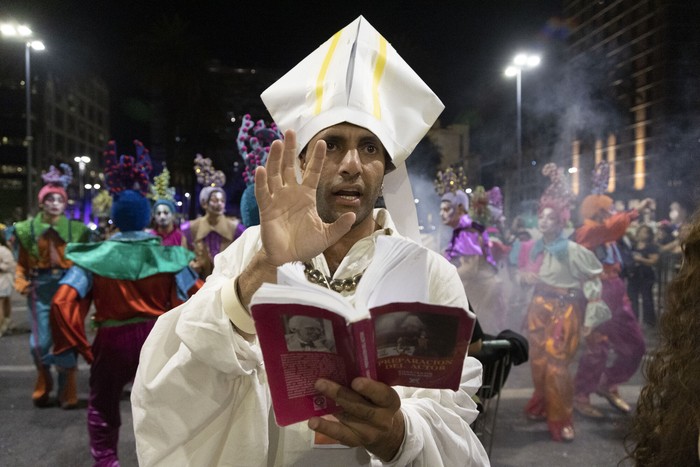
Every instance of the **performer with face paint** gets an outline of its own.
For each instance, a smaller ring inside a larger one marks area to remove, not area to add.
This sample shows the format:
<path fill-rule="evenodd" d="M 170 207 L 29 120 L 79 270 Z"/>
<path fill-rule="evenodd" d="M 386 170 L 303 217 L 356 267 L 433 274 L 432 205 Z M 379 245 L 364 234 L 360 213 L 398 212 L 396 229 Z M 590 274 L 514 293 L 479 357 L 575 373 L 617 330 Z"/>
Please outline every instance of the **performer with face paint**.
<path fill-rule="evenodd" d="M 53 380 L 50 369 L 54 363 L 58 371 L 58 400 L 63 408 L 73 408 L 77 406 L 75 360 L 57 361 L 51 353 L 52 341 L 50 321 L 50 306 L 52 298 L 59 286 L 59 282 L 73 263 L 64 255 L 67 242 L 88 242 L 90 230 L 81 222 L 68 219 L 64 214 L 68 199 L 66 188 L 72 179 L 72 170 L 68 164 L 61 164 L 59 168 L 52 166 L 42 177 L 45 183 L 37 196 L 42 210 L 36 217 L 17 223 L 15 233 L 19 243 L 19 253 L 15 277 L 15 289 L 20 293 L 27 296 L 31 330 L 30 339 L 30 350 L 37 369 L 37 377 L 32 397 L 35 406 L 46 406 L 53 403 L 50 397 L 53 386 Z"/>
<path fill-rule="evenodd" d="M 199 202 L 205 214 L 191 221 L 187 230 L 188 241 L 195 253 L 195 259 L 191 265 L 198 273 L 201 279 L 205 279 L 213 272 L 215 256 L 228 247 L 243 231 L 245 227 L 239 220 L 225 216 L 226 204 L 226 193 L 223 188 L 226 180 L 225 175 L 219 170 L 215 170 L 209 158 L 203 158 L 199 153 L 195 159 L 195 171 L 198 182 L 203 185 L 199 195 Z"/>
<path fill-rule="evenodd" d="M 170 173 L 166 166 L 160 175 L 153 177 L 153 183 L 151 186 L 151 193 L 155 199 L 152 211 L 154 228 L 149 230 L 152 234 L 159 236 L 164 246 L 181 246 L 187 248 L 188 245 L 186 237 L 177 224 L 176 216 L 177 212 L 174 200 L 174 191 L 169 185 Z"/>
<path fill-rule="evenodd" d="M 575 436 L 573 421 L 573 380 L 568 369 L 576 354 L 581 334 L 587 335 L 595 327 L 610 318 L 610 311 L 601 299 L 601 284 L 599 276 L 602 272 L 602 266 L 593 253 L 562 235 L 570 217 L 569 206 L 571 194 L 562 170 L 550 163 L 543 168 L 543 174 L 549 176 L 552 182 L 539 201 L 538 226 L 543 238 L 522 246 L 521 255 L 526 255 L 526 264 L 520 275 L 521 281 L 534 286 L 533 296 L 527 312 L 527 325 L 534 392 L 525 409 L 527 417 L 532 420 L 546 420 L 553 441 L 572 441 Z"/>

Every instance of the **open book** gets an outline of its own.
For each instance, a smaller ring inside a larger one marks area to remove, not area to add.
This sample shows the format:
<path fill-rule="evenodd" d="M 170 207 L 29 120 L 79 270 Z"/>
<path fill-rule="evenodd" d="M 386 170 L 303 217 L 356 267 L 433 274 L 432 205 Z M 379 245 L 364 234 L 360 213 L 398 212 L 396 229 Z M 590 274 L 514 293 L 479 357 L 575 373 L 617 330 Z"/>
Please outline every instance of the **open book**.
<path fill-rule="evenodd" d="M 392 385 L 458 390 L 463 363 L 474 326 L 475 315 L 462 308 L 428 303 L 428 250 L 416 244 L 383 235 L 377 241 L 374 259 L 363 275 L 352 299 L 308 281 L 301 263 L 289 263 L 278 268 L 278 283 L 262 285 L 252 298 L 251 310 L 264 359 L 276 421 L 281 426 L 339 411 L 334 402 L 315 391 L 314 382 L 322 377 L 346 386 L 356 377 L 364 376 Z"/>

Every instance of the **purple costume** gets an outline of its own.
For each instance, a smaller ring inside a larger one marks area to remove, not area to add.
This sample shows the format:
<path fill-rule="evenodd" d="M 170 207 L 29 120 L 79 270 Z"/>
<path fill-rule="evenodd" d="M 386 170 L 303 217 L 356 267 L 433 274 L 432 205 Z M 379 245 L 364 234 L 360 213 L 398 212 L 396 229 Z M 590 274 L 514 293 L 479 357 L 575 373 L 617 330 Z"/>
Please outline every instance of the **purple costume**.
<path fill-rule="evenodd" d="M 496 263 L 491 253 L 490 241 L 487 233 L 466 214 L 460 217 L 458 226 L 454 229 L 451 241 L 445 251 L 444 256 L 457 267 L 470 303 L 479 320 L 481 325 L 485 332 L 496 335 L 504 328 L 506 306 L 503 297 L 501 282 L 497 275 Z"/>

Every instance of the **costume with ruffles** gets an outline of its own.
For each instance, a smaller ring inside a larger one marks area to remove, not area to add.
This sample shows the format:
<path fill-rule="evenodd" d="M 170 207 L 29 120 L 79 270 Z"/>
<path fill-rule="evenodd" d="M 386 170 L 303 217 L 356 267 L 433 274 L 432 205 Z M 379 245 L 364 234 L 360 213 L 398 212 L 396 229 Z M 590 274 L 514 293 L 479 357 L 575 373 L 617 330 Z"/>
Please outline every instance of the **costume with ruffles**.
<path fill-rule="evenodd" d="M 229 246 L 245 229 L 244 225 L 236 220 L 220 215 L 217 220 L 217 223 L 212 225 L 205 215 L 189 222 L 189 226 L 186 230 L 187 238 L 191 247 L 194 251 L 196 260 L 200 267 L 199 274 L 200 278 L 205 279 L 211 274 L 214 268 L 214 257 Z"/>
<path fill-rule="evenodd" d="M 504 300 L 502 283 L 497 274 L 497 264 L 492 254 L 490 238 L 487 232 L 478 230 L 468 214 L 460 216 L 459 222 L 445 251 L 444 256 L 457 267 L 466 293 L 483 329 L 487 333 L 495 335 L 503 329 L 505 321 L 506 305 Z"/>
<path fill-rule="evenodd" d="M 37 367 L 47 367 L 55 363 L 61 366 L 70 366 L 70 362 L 55 362 L 51 353 L 52 341 L 49 316 L 52 298 L 59 286 L 59 282 L 66 272 L 73 264 L 71 260 L 65 257 L 66 245 L 71 242 L 87 242 L 91 232 L 83 223 L 69 219 L 62 214 L 54 225 L 45 222 L 41 214 L 33 218 L 17 223 L 15 227 L 15 234 L 19 244 L 18 260 L 15 275 L 15 289 L 20 293 L 27 295 L 30 327 L 30 348 L 32 356 Z"/>
<path fill-rule="evenodd" d="M 644 338 L 628 297 L 623 279 L 620 277 L 621 261 L 615 242 L 623 236 L 632 221 L 639 216 L 636 210 L 614 214 L 601 223 L 588 219 L 584 223 L 575 233 L 576 242 L 594 252 L 603 265 L 602 282 L 602 298 L 612 312 L 612 318 L 594 330 L 586 339 L 586 349 L 579 363 L 575 381 L 577 398 L 588 398 L 591 393 L 599 389 L 615 392 L 618 385 L 629 380 L 638 369 L 645 351 Z M 608 366 L 608 355 L 612 349 L 615 354 L 612 364 Z"/>
<path fill-rule="evenodd" d="M 520 253 L 526 265 L 523 270 L 537 274 L 538 280 L 527 313 L 527 325 L 534 392 L 525 409 L 530 418 L 546 418 L 553 440 L 561 440 L 561 432 L 564 427 L 573 427 L 573 404 L 574 384 L 568 369 L 576 354 L 580 338 L 582 326 L 593 328 L 610 319 L 610 311 L 601 298 L 601 284 L 599 276 L 604 268 L 592 252 L 570 240 L 561 237 L 550 244 L 545 244 L 542 239 L 523 243 Z"/>
<path fill-rule="evenodd" d="M 54 352 L 59 355 L 80 353 L 91 365 L 88 422 L 91 449 L 96 465 L 113 465 L 117 460 L 117 449 L 119 428 L 121 423 L 119 405 L 123 388 L 134 378 L 142 345 L 159 316 L 184 302 L 202 284 L 188 265 L 194 255 L 184 248 L 162 246 L 159 238 L 144 232 L 116 233 L 109 241 L 92 244 L 69 244 L 65 255 L 76 264 L 62 280 L 52 304 L 52 323 L 54 331 Z M 95 312 L 92 323 L 98 328 L 92 346 L 86 336 L 84 322 L 90 302 L 94 302 Z"/>

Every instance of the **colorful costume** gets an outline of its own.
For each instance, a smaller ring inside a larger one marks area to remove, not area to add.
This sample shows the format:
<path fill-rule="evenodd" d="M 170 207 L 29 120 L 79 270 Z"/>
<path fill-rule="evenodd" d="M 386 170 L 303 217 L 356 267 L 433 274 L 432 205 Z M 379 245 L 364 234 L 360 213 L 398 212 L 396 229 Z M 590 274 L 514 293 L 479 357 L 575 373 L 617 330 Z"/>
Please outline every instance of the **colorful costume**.
<path fill-rule="evenodd" d="M 175 190 L 169 185 L 170 173 L 166 166 L 160 175 L 154 177 L 151 187 L 151 194 L 155 201 L 153 207 L 153 216 L 156 225 L 154 229 L 148 229 L 148 232 L 160 237 L 163 246 L 181 246 L 187 248 L 188 244 L 186 237 L 175 221 L 177 211 L 174 200 Z M 159 206 L 163 209 L 167 208 L 168 216 L 166 220 L 168 225 L 164 227 L 158 224 L 157 214 Z"/>
<path fill-rule="evenodd" d="M 597 391 L 611 402 L 618 409 L 625 412 L 630 410 L 617 394 L 617 385 L 629 380 L 638 369 L 645 351 L 644 338 L 628 297 L 623 279 L 620 276 L 621 268 L 620 255 L 615 242 L 623 236 L 632 221 L 638 217 L 638 212 L 634 209 L 625 213 L 609 214 L 613 203 L 611 198 L 600 193 L 598 189 L 594 194 L 587 196 L 581 205 L 581 213 L 584 218 L 584 223 L 575 233 L 576 242 L 594 252 L 603 265 L 602 283 L 603 287 L 602 296 L 612 313 L 612 318 L 594 330 L 586 339 L 586 349 L 579 363 L 575 381 L 577 402 L 587 403 L 592 392 Z M 615 358 L 611 366 L 607 366 L 609 353 L 612 349 L 615 353 Z M 602 212 L 606 213 L 607 218 L 601 221 L 592 219 Z M 604 185 L 608 185 L 606 176 Z"/>
<path fill-rule="evenodd" d="M 52 320 L 54 328 L 54 354 L 59 355 L 74 355 L 79 352 L 91 365 L 88 411 L 88 427 L 91 451 L 97 466 L 118 465 L 117 449 L 120 420 L 119 404 L 124 386 L 134 379 L 141 348 L 157 317 L 187 300 L 188 292 L 197 288 L 196 273 L 187 267 L 194 255 L 186 248 L 162 246 L 159 238 L 142 231 L 150 218 L 150 206 L 143 194 L 133 190 L 118 190 L 122 186 L 134 186 L 131 179 L 138 178 L 138 185 L 145 190 L 148 182 L 147 174 L 150 167 L 147 151 L 137 142 L 137 162 L 130 156 L 121 156 L 119 163 L 115 161 L 114 143 L 110 141 L 110 148 L 107 153 L 106 181 L 114 197 L 112 216 L 120 231 L 107 241 L 85 245 L 69 244 L 66 254 L 75 264 L 61 281 L 61 285 L 52 302 Z M 84 327 L 85 314 L 92 300 L 95 310 L 93 320 L 98 332 L 91 346 L 88 342 Z"/>
<path fill-rule="evenodd" d="M 616 213 L 602 223 L 586 219 L 581 227 L 575 231 L 575 241 L 597 254 L 603 264 L 602 282 L 603 286 L 603 299 L 612 312 L 612 319 L 595 330 L 586 339 L 586 349 L 579 363 L 576 379 L 576 394 L 587 399 L 590 394 L 600 388 L 615 391 L 618 384 L 628 381 L 638 369 L 645 351 L 644 338 L 628 297 L 624 281 L 620 276 L 621 264 L 615 243 L 625 232 L 629 225 L 638 215 L 636 209 L 628 212 Z M 607 368 L 608 354 L 612 349 L 615 353 L 615 359 L 612 365 Z"/>
<path fill-rule="evenodd" d="M 540 216 L 552 216 L 558 220 L 556 227 L 550 228 L 549 234 L 558 233 L 558 237 L 544 242 L 547 237 L 524 244 L 520 254 L 526 258 L 525 271 L 535 273 L 537 278 L 532 299 L 527 312 L 528 339 L 530 344 L 530 358 L 534 392 L 525 409 L 527 416 L 533 419 L 546 418 L 553 441 L 573 440 L 573 381 L 568 369 L 577 352 L 582 326 L 592 328 L 610 318 L 610 312 L 600 299 L 601 287 L 599 277 L 603 266 L 589 250 L 563 237 L 561 231 L 568 221 L 568 204 L 570 196 L 562 173 L 552 164 L 547 164 L 542 172 L 551 177 L 553 182 L 543 195 L 540 202 Z"/>
<path fill-rule="evenodd" d="M 460 216 L 456 227 L 451 219 L 449 225 L 454 228 L 451 240 L 443 254 L 457 268 L 469 301 L 485 332 L 494 335 L 504 329 L 506 305 L 504 301 L 502 284 L 498 275 L 497 264 L 492 254 L 489 236 L 483 225 L 473 221 L 468 213 Z M 435 190 L 441 195 L 441 202 L 449 202 L 455 210 L 460 205 L 465 211 L 471 207 L 464 189 L 467 180 L 462 181 L 461 166 L 455 172 L 450 168 L 438 173 Z"/>
<path fill-rule="evenodd" d="M 57 361 L 51 353 L 52 341 L 50 322 L 50 307 L 52 298 L 59 286 L 59 282 L 73 263 L 63 255 L 68 242 L 88 242 L 90 230 L 81 222 L 67 219 L 62 212 L 50 225 L 45 219 L 46 213 L 42 213 L 33 218 L 15 224 L 15 234 L 19 244 L 19 252 L 15 276 L 15 289 L 20 293 L 27 296 L 27 300 L 31 330 L 29 342 L 31 354 L 38 371 L 38 376 L 32 397 L 36 406 L 44 406 L 50 403 L 49 396 L 53 386 L 53 381 L 50 370 L 51 364 L 56 364 L 59 371 L 59 381 L 58 396 L 62 400 L 67 378 L 71 380 L 70 385 L 74 385 L 75 374 L 65 374 L 64 368 L 75 367 L 75 360 L 65 360 Z M 61 171 L 53 166 L 43 177 L 47 183 L 38 194 L 40 205 L 49 194 L 58 194 L 67 203 L 65 188 L 70 182 L 72 171 L 67 164 L 61 164 Z"/>
<path fill-rule="evenodd" d="M 194 250 L 197 267 L 200 278 L 205 279 L 212 273 L 214 266 L 214 257 L 229 246 L 244 230 L 245 226 L 236 219 L 227 218 L 223 213 L 213 216 L 205 215 L 189 222 L 189 226 L 185 230 L 190 246 Z M 198 182 L 204 186 L 200 192 L 199 199 L 200 204 L 203 208 L 207 206 L 212 195 L 217 192 L 221 193 L 225 201 L 226 196 L 223 187 L 226 179 L 222 172 L 214 169 L 210 159 L 204 158 L 198 153 L 195 162 L 195 170 Z"/>

